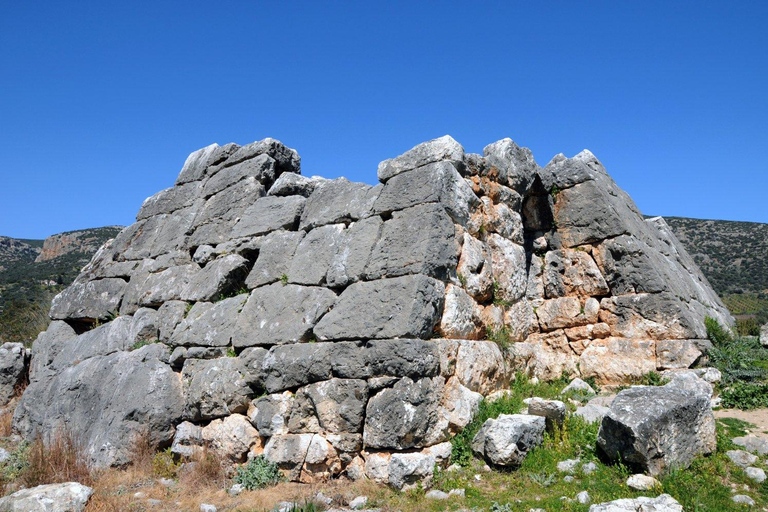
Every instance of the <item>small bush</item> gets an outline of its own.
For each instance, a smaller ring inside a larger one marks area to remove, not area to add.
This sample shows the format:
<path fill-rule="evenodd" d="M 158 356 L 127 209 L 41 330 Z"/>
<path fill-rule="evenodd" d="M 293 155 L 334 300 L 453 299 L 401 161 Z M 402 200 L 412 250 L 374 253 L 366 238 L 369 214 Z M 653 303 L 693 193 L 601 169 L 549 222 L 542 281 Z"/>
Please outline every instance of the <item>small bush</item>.
<path fill-rule="evenodd" d="M 710 317 L 705 317 L 705 326 L 708 338 L 714 345 L 720 345 L 732 341 L 731 333 L 716 320 Z"/>
<path fill-rule="evenodd" d="M 768 384 L 760 383 L 735 382 L 720 394 L 722 400 L 721 405 L 726 408 L 736 408 L 746 410 L 768 407 Z"/>
<path fill-rule="evenodd" d="M 254 458 L 244 465 L 238 468 L 234 480 L 236 483 L 241 484 L 246 490 L 254 490 L 277 484 L 281 481 L 282 476 L 277 465 L 269 461 L 261 455 Z"/>
<path fill-rule="evenodd" d="M 727 385 L 737 381 L 753 381 L 761 379 L 766 375 L 768 368 L 768 352 L 756 338 L 742 337 L 715 345 L 709 352 L 709 357 L 712 365 L 716 367 L 723 375 L 723 384 Z"/>
<path fill-rule="evenodd" d="M 486 338 L 490 341 L 492 341 L 496 343 L 502 351 L 506 350 L 512 343 L 509 330 L 507 327 L 502 327 L 497 329 L 488 328 L 486 334 Z"/>
<path fill-rule="evenodd" d="M 192 462 L 183 465 L 178 473 L 180 482 L 185 486 L 192 488 L 209 487 L 222 487 L 226 479 L 226 472 L 225 467 L 218 453 L 214 450 L 210 450 L 206 447 L 199 453 L 192 457 Z"/>
<path fill-rule="evenodd" d="M 280 277 L 280 281 L 284 286 L 288 284 L 289 276 L 288 278 L 287 274 L 283 273 Z"/>
<path fill-rule="evenodd" d="M 159 340 L 155 339 L 156 340 L 144 340 L 136 342 L 133 346 L 130 347 L 130 351 L 133 351 L 152 344 L 159 343 Z"/>
<path fill-rule="evenodd" d="M 175 477 L 180 465 L 175 459 L 174 455 L 169 447 L 163 451 L 156 453 L 153 459 L 153 474 L 159 477 L 171 479 Z"/>

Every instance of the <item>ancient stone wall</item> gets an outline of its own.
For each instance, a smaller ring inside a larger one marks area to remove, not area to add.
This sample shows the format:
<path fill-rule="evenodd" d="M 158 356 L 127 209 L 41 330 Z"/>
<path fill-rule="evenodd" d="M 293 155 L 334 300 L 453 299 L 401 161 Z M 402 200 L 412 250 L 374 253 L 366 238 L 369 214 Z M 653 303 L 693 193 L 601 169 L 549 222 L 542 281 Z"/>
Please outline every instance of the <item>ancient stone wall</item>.
<path fill-rule="evenodd" d="M 103 247 L 74 283 L 52 302 L 52 325 L 34 344 L 30 384 L 17 409 L 13 426 L 25 436 L 49 435 L 65 424 L 82 437 L 94 465 L 127 464 L 133 437 L 147 432 L 153 442 L 187 456 L 209 444 L 237 462 L 260 453 L 281 465 L 295 481 L 311 481 L 345 473 L 352 478 L 367 477 L 403 487 L 427 475 L 450 455 L 449 439 L 470 421 L 483 396 L 504 387 L 518 370 L 546 379 L 566 373 L 620 383 L 653 370 L 691 366 L 703 355 L 705 314 L 730 324 L 727 311 L 661 218 L 645 221 L 629 197 L 616 186 L 597 159 L 586 151 L 569 160 L 559 154 L 542 170 L 528 151 L 506 138 L 486 147 L 483 155 L 468 154 L 449 136 L 423 144 L 378 166 L 378 186 L 301 176 L 299 154 L 271 138 L 248 145 L 209 146 L 189 155 L 175 186 L 145 200 L 134 223 Z"/>

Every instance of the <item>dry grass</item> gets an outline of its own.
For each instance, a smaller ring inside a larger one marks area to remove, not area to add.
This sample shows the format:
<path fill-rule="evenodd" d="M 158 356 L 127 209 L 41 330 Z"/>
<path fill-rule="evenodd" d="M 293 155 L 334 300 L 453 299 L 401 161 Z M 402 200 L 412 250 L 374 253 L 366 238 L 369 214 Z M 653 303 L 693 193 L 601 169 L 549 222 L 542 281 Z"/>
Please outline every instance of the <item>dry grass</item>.
<path fill-rule="evenodd" d="M 87 463 L 84 451 L 81 446 L 68 430 L 64 430 L 57 434 L 47 443 L 38 437 L 30 446 L 27 454 L 28 466 L 21 472 L 20 479 L 25 486 L 32 487 L 43 484 L 77 481 L 85 485 L 92 483 L 91 473 Z"/>
<path fill-rule="evenodd" d="M 12 426 L 13 410 L 5 409 L 0 415 L 0 437 L 8 437 L 12 435 Z"/>

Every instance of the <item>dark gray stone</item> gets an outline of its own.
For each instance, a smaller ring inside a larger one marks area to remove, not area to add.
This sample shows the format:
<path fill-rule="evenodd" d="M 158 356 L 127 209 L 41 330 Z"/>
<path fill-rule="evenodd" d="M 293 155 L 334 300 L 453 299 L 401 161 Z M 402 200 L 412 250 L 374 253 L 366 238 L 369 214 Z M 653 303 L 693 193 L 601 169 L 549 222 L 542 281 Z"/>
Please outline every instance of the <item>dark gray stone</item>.
<path fill-rule="evenodd" d="M 320 318 L 325 314 L 337 299 L 332 291 L 319 287 L 309 287 L 287 284 L 277 283 L 255 289 L 251 294 L 240 315 L 232 340 L 235 347 L 296 343 L 310 340 L 312 329 Z"/>
<path fill-rule="evenodd" d="M 305 234 L 303 231 L 296 232 L 286 231 L 276 231 L 265 236 L 260 245 L 258 257 L 244 284 L 250 289 L 279 281 L 283 275 L 287 276 L 295 252 Z"/>
<path fill-rule="evenodd" d="M 539 169 L 529 149 L 520 147 L 510 139 L 506 138 L 486 146 L 483 150 L 486 162 L 489 166 L 488 175 L 503 185 L 510 187 L 520 194 L 525 195 L 532 184 Z"/>
<path fill-rule="evenodd" d="M 378 165 L 378 178 L 381 182 L 385 182 L 391 178 L 401 173 L 412 170 L 431 163 L 445 160 L 457 162 L 462 162 L 464 155 L 464 150 L 462 146 L 451 137 L 447 135 L 418 145 L 401 155 L 395 158 L 383 161 Z"/>
<path fill-rule="evenodd" d="M 295 173 L 284 173 L 279 177 L 268 191 L 268 195 L 280 196 L 299 195 L 305 197 L 309 197 L 317 185 L 326 180 L 318 177 L 309 178 Z"/>
<path fill-rule="evenodd" d="M 386 183 L 374 205 L 375 214 L 389 213 L 426 203 L 439 203 L 444 207 L 455 222 L 464 225 L 468 222 L 472 208 L 479 204 L 479 200 L 470 187 L 451 162 L 437 162 L 395 176 Z"/>
<path fill-rule="evenodd" d="M 0 404 L 6 404 L 20 391 L 20 387 L 26 378 L 28 366 L 28 360 L 26 350 L 23 344 L 19 343 L 4 343 L 0 348 Z"/>
<path fill-rule="evenodd" d="M 395 277 L 410 274 L 422 274 L 444 280 L 455 274 L 460 248 L 457 242 L 454 224 L 442 206 L 437 204 L 427 204 L 394 213 L 392 218 L 384 223 L 381 236 L 374 249 L 365 271 L 366 279 L 377 279 L 383 277 Z"/>
<path fill-rule="evenodd" d="M 142 220 L 155 215 L 172 213 L 182 208 L 190 206 L 201 196 L 201 184 L 198 182 L 193 182 L 169 188 L 157 193 L 145 200 L 137 216 L 137 220 Z"/>
<path fill-rule="evenodd" d="M 298 390 L 288 424 L 289 432 L 294 433 L 317 433 L 321 432 L 337 434 L 361 432 L 368 398 L 368 387 L 365 380 L 335 379 L 325 381 L 308 385 Z"/>
<path fill-rule="evenodd" d="M 301 343 L 297 344 L 273 347 L 265 357 L 263 363 L 263 367 L 265 374 L 265 388 L 271 393 L 299 387 L 311 383 L 330 379 L 332 375 L 332 364 L 331 357 L 333 343 Z"/>
<path fill-rule="evenodd" d="M 444 286 L 442 282 L 420 275 L 355 283 L 346 288 L 337 301 L 332 310 L 321 319 L 314 328 L 314 335 L 321 340 L 382 339 L 400 337 L 429 338 L 442 312 Z"/>
<path fill-rule="evenodd" d="M 46 379 L 33 378 L 14 413 L 14 428 L 25 438 L 32 441 L 38 434 L 44 438 L 59 432 L 62 425 L 67 425 L 83 443 L 88 463 L 97 468 L 127 464 L 131 459 L 135 436 L 147 432 L 152 446 L 168 445 L 173 439 L 175 425 L 181 421 L 183 402 L 180 380 L 166 362 L 169 357 L 168 348 L 160 344 L 153 344 L 131 352 L 118 352 L 105 356 L 91 357 Z"/>
<path fill-rule="evenodd" d="M 267 184 L 274 181 L 276 172 L 276 161 L 266 154 L 263 154 L 232 166 L 226 167 L 218 171 L 205 182 L 202 189 L 203 196 L 207 198 L 225 189 L 238 182 L 247 178 L 253 178 L 261 184 Z"/>
<path fill-rule="evenodd" d="M 93 321 L 100 320 L 105 320 L 117 314 L 126 286 L 126 281 L 114 278 L 83 282 L 77 280 L 53 299 L 49 316 L 55 320 L 66 320 L 64 319 Z"/>
<path fill-rule="evenodd" d="M 365 348 L 364 357 L 369 369 L 370 377 L 384 376 L 407 377 L 417 379 L 421 377 L 430 377 L 438 375 L 440 367 L 440 361 L 439 346 L 434 342 L 417 339 L 395 339 L 391 340 L 381 340 L 368 342 Z"/>
<path fill-rule="evenodd" d="M 240 359 L 235 357 L 222 357 L 224 358 L 202 360 L 198 359 L 187 359 L 184 363 L 182 375 L 185 402 L 183 419 L 195 422 L 213 419 L 247 411 L 253 392 L 249 384 L 249 373 Z"/>
<path fill-rule="evenodd" d="M 178 324 L 171 337 L 169 343 L 174 346 L 181 345 L 181 346 L 224 347 L 229 346 L 233 341 L 240 310 L 245 306 L 248 295 L 243 294 L 215 303 L 202 302 L 197 303 L 191 308 L 184 319 Z"/>
<path fill-rule="evenodd" d="M 314 190 L 307 200 L 306 205 L 302 214 L 299 228 L 303 230 L 309 230 L 322 225 L 331 224 L 346 223 L 370 216 L 373 205 L 380 191 L 380 187 L 375 187 L 362 183 L 349 182 L 345 177 L 332 180 L 327 180 L 317 184 Z"/>
<path fill-rule="evenodd" d="M 343 236 L 344 224 L 333 224 L 318 227 L 309 231 L 299 244 L 292 259 L 287 275 L 290 283 L 306 285 L 322 285 L 326 283 L 326 276 Z"/>
<path fill-rule="evenodd" d="M 235 226 L 231 238 L 261 235 L 280 229 L 294 230 L 307 200 L 299 196 L 280 197 L 276 196 L 267 196 L 258 200 L 244 212 L 243 217 Z"/>
<path fill-rule="evenodd" d="M 186 316 L 192 305 L 182 301 L 168 301 L 157 309 L 158 317 L 159 340 L 166 343 L 170 341 L 172 335 L 176 328 Z"/>
<path fill-rule="evenodd" d="M 392 449 L 401 450 L 424 447 L 428 444 L 428 436 L 431 430 L 438 421 L 440 398 L 444 385 L 443 377 L 425 378 L 415 381 L 406 377 L 397 382 L 393 387 L 384 389 L 369 399 L 365 415 L 365 423 L 363 437 L 366 448 L 373 449 Z"/>
<path fill-rule="evenodd" d="M 372 252 L 381 234 L 383 223 L 380 217 L 376 216 L 353 222 L 347 229 L 342 232 L 326 276 L 326 284 L 331 287 L 341 287 L 357 281 L 363 277 L 365 269 L 370 261 Z"/>
<path fill-rule="evenodd" d="M 603 418 L 597 441 L 598 448 L 611 460 L 620 460 L 624 464 L 639 468 L 651 475 L 656 476 L 672 468 L 685 468 L 699 455 L 713 452 L 716 446 L 715 423 L 708 397 L 666 386 L 662 387 L 634 387 L 620 392 L 612 402 L 609 413 Z"/>

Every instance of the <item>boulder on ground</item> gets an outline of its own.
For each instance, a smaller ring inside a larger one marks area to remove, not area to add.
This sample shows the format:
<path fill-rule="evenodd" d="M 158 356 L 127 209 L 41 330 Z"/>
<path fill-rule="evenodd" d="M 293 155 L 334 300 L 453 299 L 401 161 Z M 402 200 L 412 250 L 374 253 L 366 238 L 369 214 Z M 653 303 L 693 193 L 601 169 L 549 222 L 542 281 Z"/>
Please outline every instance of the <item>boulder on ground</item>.
<path fill-rule="evenodd" d="M 716 446 L 715 423 L 708 398 L 688 391 L 672 387 L 656 387 L 638 386 L 620 392 L 612 402 L 609 413 L 603 418 L 597 441 L 598 448 L 611 460 L 618 461 L 639 469 L 653 476 L 658 475 L 669 469 L 687 467 L 697 455 L 712 453 Z"/>
<path fill-rule="evenodd" d="M 83 512 L 94 490 L 91 488 L 75 482 L 43 485 L 18 491 L 8 496 L 0 498 L 0 511 L 6 512 Z"/>
<path fill-rule="evenodd" d="M 590 506 L 589 512 L 683 512 L 683 507 L 673 498 L 669 495 L 663 494 L 655 498 L 641 497 L 630 499 L 621 499 Z"/>
<path fill-rule="evenodd" d="M 472 440 L 472 449 L 475 454 L 482 457 L 490 464 L 498 466 L 519 466 L 530 450 L 542 442 L 545 429 L 545 417 L 517 414 L 512 415 L 501 415 L 497 418 L 487 420 Z"/>

